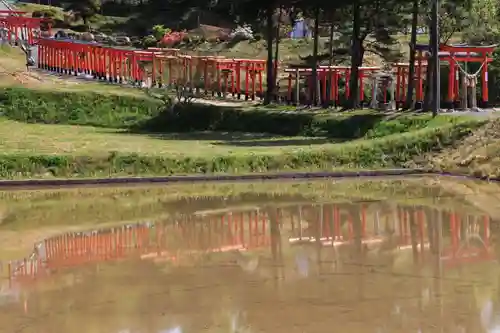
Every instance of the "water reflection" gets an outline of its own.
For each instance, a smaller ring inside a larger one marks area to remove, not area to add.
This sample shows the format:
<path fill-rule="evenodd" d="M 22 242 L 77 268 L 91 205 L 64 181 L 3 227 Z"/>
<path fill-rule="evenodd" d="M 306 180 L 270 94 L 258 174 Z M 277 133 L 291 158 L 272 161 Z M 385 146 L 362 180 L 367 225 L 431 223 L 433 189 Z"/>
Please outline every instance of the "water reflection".
<path fill-rule="evenodd" d="M 178 333 L 207 331 L 212 332 L 321 332 L 334 329 L 341 332 L 497 332 L 500 323 L 497 255 L 498 251 L 488 216 L 459 214 L 451 211 L 419 206 L 400 206 L 387 202 L 365 203 L 284 204 L 234 210 L 210 210 L 168 218 L 160 221 L 61 235 L 38 244 L 31 257 L 10 264 L 10 292 L 20 291 L 20 296 L 10 298 L 2 306 L 0 331 L 41 332 L 160 332 Z"/>

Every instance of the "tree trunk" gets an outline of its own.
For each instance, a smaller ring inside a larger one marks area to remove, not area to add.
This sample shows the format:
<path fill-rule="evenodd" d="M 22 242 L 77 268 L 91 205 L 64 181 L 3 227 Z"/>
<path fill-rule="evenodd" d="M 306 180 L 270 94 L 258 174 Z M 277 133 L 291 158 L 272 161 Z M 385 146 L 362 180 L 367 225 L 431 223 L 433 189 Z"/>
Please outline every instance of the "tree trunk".
<path fill-rule="evenodd" d="M 417 231 L 416 211 L 415 208 L 411 208 L 413 209 L 409 209 L 409 215 L 408 213 L 409 218 L 410 230 L 410 235 L 414 264 L 417 264 L 419 261 L 419 252 L 418 248 Z"/>
<path fill-rule="evenodd" d="M 413 100 L 415 84 L 415 80 L 413 79 L 415 76 L 415 50 L 417 39 L 418 18 L 419 10 L 419 0 L 413 0 L 412 19 L 411 34 L 411 38 L 409 47 L 410 51 L 409 64 L 409 70 L 407 91 L 407 95 L 405 103 L 405 109 L 411 109 L 414 107 Z"/>
<path fill-rule="evenodd" d="M 273 95 L 277 96 L 278 91 L 276 91 L 277 89 L 278 77 L 278 70 L 279 54 L 280 32 L 281 21 L 283 12 L 283 10 L 280 6 L 276 29 L 276 35 L 274 59 L 274 70 L 273 74 L 274 82 L 273 88 L 274 86 Z"/>
<path fill-rule="evenodd" d="M 314 14 L 314 32 L 313 30 L 314 36 L 313 45 L 312 68 L 312 75 L 311 79 L 312 83 L 312 87 L 310 87 L 311 91 L 312 101 L 312 105 L 317 106 L 320 98 L 318 91 L 318 74 L 317 70 L 318 64 L 318 55 L 319 33 L 319 15 L 320 11 L 318 6 L 317 8 L 316 6 Z"/>
<path fill-rule="evenodd" d="M 282 255 L 282 246 L 280 230 L 280 223 L 277 208 L 270 208 L 266 210 L 269 218 L 270 224 L 271 246 L 271 251 L 273 263 L 272 267 L 274 276 L 275 287 L 278 288 L 280 287 L 280 283 L 282 280 L 282 275 L 279 268 L 283 266 Z"/>
<path fill-rule="evenodd" d="M 431 50 L 433 50 L 432 56 L 433 68 L 433 96 L 432 111 L 433 117 L 436 117 L 439 111 L 440 107 L 440 70 L 439 47 L 439 0 L 434 0 L 432 4 L 432 16 L 431 24 L 433 28 L 433 34 L 430 43 L 432 46 Z"/>
<path fill-rule="evenodd" d="M 363 51 L 362 40 L 360 40 L 360 29 L 361 31 L 360 22 L 360 7 L 359 0 L 355 0 L 353 3 L 353 24 L 352 35 L 351 58 L 351 73 L 349 83 L 350 96 L 349 97 L 349 107 L 353 109 L 360 107 L 359 94 L 359 86 L 358 82 L 359 72 L 359 67 L 361 66 L 363 58 Z"/>
<path fill-rule="evenodd" d="M 270 104 L 272 99 L 274 89 L 273 88 L 273 84 L 274 80 L 273 75 L 273 49 L 272 51 L 274 30 L 273 23 L 273 14 L 275 7 L 271 1 L 266 11 L 267 33 L 267 73 L 266 84 L 267 82 L 266 92 L 264 100 L 264 105 Z"/>
<path fill-rule="evenodd" d="M 86 30 L 84 31 L 88 31 L 86 32 L 90 31 L 89 23 L 88 19 L 86 15 L 82 15 L 82 20 Z"/>
<path fill-rule="evenodd" d="M 423 109 L 425 111 L 429 111 L 431 107 L 431 105 L 433 98 L 433 74 L 432 76 L 433 70 L 433 63 L 430 58 L 429 58 L 427 62 L 426 83 L 425 89 L 425 93 Z M 435 30 L 433 29 L 432 25 L 429 20 L 429 42 L 428 46 L 429 50 L 432 50 L 432 46 L 431 42 L 433 38 L 432 37 L 434 33 Z"/>
<path fill-rule="evenodd" d="M 331 90 L 333 78 L 333 73 L 332 69 L 333 63 L 333 43 L 334 27 L 335 15 L 335 11 L 331 11 L 331 18 L 329 36 L 329 55 L 328 64 L 329 68 L 328 81 L 326 89 L 327 94 L 326 99 L 325 107 L 329 106 L 331 103 Z"/>

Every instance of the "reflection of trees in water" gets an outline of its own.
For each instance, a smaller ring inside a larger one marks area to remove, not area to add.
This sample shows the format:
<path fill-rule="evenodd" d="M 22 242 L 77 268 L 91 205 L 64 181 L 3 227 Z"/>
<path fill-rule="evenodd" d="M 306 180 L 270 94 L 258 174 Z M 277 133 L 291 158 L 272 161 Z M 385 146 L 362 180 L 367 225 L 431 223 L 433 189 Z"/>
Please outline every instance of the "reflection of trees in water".
<path fill-rule="evenodd" d="M 319 240 L 325 224 L 334 229 L 331 211 L 332 205 L 303 204 L 279 209 L 274 205 L 263 206 L 261 210 L 269 221 L 268 226 L 271 236 L 270 247 L 251 252 L 247 255 L 260 257 L 258 271 L 249 275 L 236 264 L 241 258 L 239 253 L 202 255 L 200 261 L 184 267 L 159 265 L 136 261 L 102 265 L 99 271 L 86 276 L 84 284 L 71 290 L 44 292 L 29 305 L 43 313 L 71 311 L 75 316 L 67 322 L 57 315 L 43 322 L 49 332 L 53 326 L 73 332 L 91 332 L 99 327 L 123 328 L 124 323 L 136 323 L 136 327 L 148 325 L 147 329 L 152 331 L 175 325 L 182 325 L 184 331 L 198 331 L 207 326 L 219 328 L 230 326 L 231 311 L 242 310 L 240 318 L 246 328 L 245 320 L 258 330 L 273 332 L 280 331 L 322 331 L 327 327 L 342 326 L 348 331 L 366 320 L 380 323 L 388 329 L 414 331 L 421 325 L 431 328 L 441 324 L 443 315 L 451 325 L 468 326 L 471 333 L 480 332 L 476 316 L 470 316 L 461 324 L 452 316 L 459 311 L 470 314 L 474 302 L 470 289 L 458 294 L 453 288 L 457 285 L 449 281 L 444 289 L 434 283 L 438 279 L 421 277 L 424 263 L 419 255 L 420 238 L 418 214 L 426 216 L 426 229 L 431 250 L 429 256 L 435 258 L 441 245 L 437 221 L 449 221 L 449 216 L 434 209 L 414 206 L 399 207 L 389 203 L 354 204 L 350 203 L 335 204 L 342 217 L 341 228 L 346 232 L 352 222 L 352 241 L 338 248 L 322 246 L 319 241 L 299 246 L 313 258 L 317 268 L 306 278 L 284 280 L 296 269 L 293 247 L 288 244 L 287 237 L 291 235 L 290 219 L 302 220 L 307 234 Z M 219 240 L 231 234 L 219 217 L 191 217 L 163 222 L 172 249 L 185 250 L 190 248 L 205 249 L 218 245 Z M 398 250 L 398 237 L 393 226 L 403 217 L 409 221 L 410 255 L 401 267 L 395 267 L 402 252 Z M 373 219 L 379 219 L 383 242 L 376 246 L 362 243 L 365 232 L 376 234 L 374 230 L 363 230 L 363 211 Z M 220 227 L 213 229 L 210 239 L 207 228 L 212 223 L 220 223 Z M 427 302 L 422 295 L 428 289 L 432 292 Z M 433 276 L 440 276 L 436 272 L 437 266 L 431 266 Z M 341 261 L 343 265 L 330 265 L 336 260 Z M 341 311 L 342 307 L 352 310 L 346 314 Z M 175 223 L 183 225 L 184 229 L 174 227 Z M 287 323 L 298 323 L 293 328 Z"/>
<path fill-rule="evenodd" d="M 397 311 L 401 320 L 406 316 L 411 316 L 409 312 L 426 313 L 421 318 L 422 323 L 416 324 L 415 329 L 426 326 L 430 327 L 443 326 L 443 319 L 450 330 L 457 326 L 466 328 L 466 332 L 478 332 L 482 331 L 476 309 L 470 309 L 471 302 L 475 302 L 470 290 L 465 293 L 457 293 L 453 286 L 444 297 L 444 291 L 438 282 L 442 277 L 440 265 L 431 266 L 434 272 L 432 274 L 433 278 L 427 279 L 419 277 L 424 263 L 419 253 L 425 250 L 419 233 L 417 217 L 421 214 L 426 215 L 428 237 L 431 262 L 438 263 L 444 240 L 451 235 L 448 227 L 443 226 L 443 221 L 449 222 L 451 217 L 449 212 L 443 212 L 431 208 L 411 206 L 399 208 L 402 215 L 408 218 L 411 253 L 413 260 L 406 266 L 408 278 L 414 280 L 414 284 L 398 286 L 398 282 L 402 276 L 393 274 L 393 263 L 398 253 L 391 228 L 386 226 L 387 238 L 377 255 L 367 257 L 368 248 L 361 243 L 362 233 L 359 205 L 345 204 L 340 208 L 352 217 L 354 235 L 352 244 L 343 248 L 344 253 L 349 253 L 350 264 L 358 267 L 349 271 L 356 272 L 357 290 L 361 301 L 366 295 L 366 284 L 379 286 L 385 284 L 389 289 L 400 288 L 406 289 L 408 296 L 402 300 L 394 297 L 392 301 L 387 303 L 394 307 L 399 308 L 398 303 L 406 303 L 406 309 Z M 307 219 L 311 235 L 318 239 L 318 216 L 320 211 L 312 206 L 304 208 L 298 215 L 303 219 Z M 454 313 L 459 308 L 468 311 L 470 318 L 461 322 L 454 322 Z M 422 301 L 422 294 L 426 294 L 426 290 L 432 291 L 431 297 L 426 301 Z M 394 216 L 394 207 L 388 206 L 384 214 Z M 378 278 L 371 273 L 375 269 L 380 276 L 380 284 L 374 281 Z M 314 290 L 314 282 L 310 282 L 313 286 L 304 287 L 309 291 Z M 386 295 L 395 296 L 390 291 Z M 388 306 L 385 312 L 390 313 Z M 460 222 L 464 222 L 466 218 L 462 218 Z M 477 228 L 477 224 L 473 224 L 473 228 Z M 443 308 L 449 311 L 439 310 Z M 296 283 L 306 283 L 301 281 Z"/>
<path fill-rule="evenodd" d="M 299 195 L 281 194 L 262 194 L 249 192 L 247 193 L 242 193 L 237 196 L 191 196 L 180 199 L 170 203 L 165 204 L 166 210 L 174 212 L 178 214 L 189 214 L 198 211 L 204 211 L 215 210 L 223 208 L 238 207 L 245 206 L 249 207 L 254 206 L 267 207 L 271 201 L 275 205 L 304 201 L 303 197 Z"/>

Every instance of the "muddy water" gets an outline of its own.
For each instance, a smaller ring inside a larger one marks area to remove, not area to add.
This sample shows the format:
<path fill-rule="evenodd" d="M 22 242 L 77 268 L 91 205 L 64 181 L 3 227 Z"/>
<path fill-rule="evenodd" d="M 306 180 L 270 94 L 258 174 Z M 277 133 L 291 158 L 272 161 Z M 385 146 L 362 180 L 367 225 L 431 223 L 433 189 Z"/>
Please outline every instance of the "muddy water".
<path fill-rule="evenodd" d="M 296 196 L 281 200 L 256 201 L 247 196 L 237 195 L 217 202 L 212 196 L 201 199 L 189 209 L 174 204 L 167 207 L 171 214 L 138 222 L 99 227 L 86 227 L 77 232 L 63 233 L 36 243 L 35 250 L 27 259 L 10 262 L 9 283 L 3 285 L 0 296 L 0 332 L 74 332 L 153 333 L 210 332 L 438 332 L 500 332 L 499 273 L 496 259 L 499 253 L 498 230 L 492 217 L 463 203 L 457 206 L 399 202 L 396 198 L 378 201 L 354 199 L 333 200 L 307 199 Z M 428 202 L 436 202 L 441 193 L 434 190 L 427 193 L 437 196 Z"/>

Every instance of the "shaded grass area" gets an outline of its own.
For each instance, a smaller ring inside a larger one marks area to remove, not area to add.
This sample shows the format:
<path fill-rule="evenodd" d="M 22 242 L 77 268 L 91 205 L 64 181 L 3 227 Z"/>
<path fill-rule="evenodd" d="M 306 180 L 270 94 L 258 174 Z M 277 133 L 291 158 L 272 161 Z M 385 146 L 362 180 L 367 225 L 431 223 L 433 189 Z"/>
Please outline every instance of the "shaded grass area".
<path fill-rule="evenodd" d="M 175 113 L 160 113 L 155 117 L 132 127 L 133 131 L 160 132 L 224 131 L 232 131 L 264 133 L 271 133 L 292 136 L 298 135 L 311 136 L 320 136 L 344 140 L 381 137 L 391 134 L 408 132 L 413 130 L 438 126 L 458 121 L 456 117 L 444 116 L 433 118 L 429 114 L 397 113 L 388 114 L 370 110 L 362 110 L 343 112 L 338 112 L 327 110 L 312 112 L 305 110 L 291 110 L 287 107 L 269 108 L 260 106 L 243 108 L 233 108 L 208 105 L 188 105 L 177 108 Z"/>
<path fill-rule="evenodd" d="M 43 124 L 28 124 L 6 120 L 0 118 L 0 140 L 3 155 L 13 153 L 59 155 L 86 156 L 100 157 L 105 159 L 115 152 L 120 155 L 127 154 L 138 154 L 142 156 L 151 158 L 155 156 L 175 158 L 191 157 L 196 158 L 210 158 L 214 156 L 221 156 L 232 155 L 239 156 L 252 154 L 271 155 L 283 153 L 292 153 L 299 150 L 308 149 L 327 149 L 336 145 L 326 138 L 286 137 L 245 133 L 226 133 L 198 132 L 187 134 L 160 134 L 144 135 L 118 131 L 114 129 L 85 126 L 58 125 L 57 127 Z"/>
<path fill-rule="evenodd" d="M 4 115 L 10 119 L 30 123 L 85 125 L 110 128 L 128 129 L 137 133 L 165 133 L 203 131 L 265 133 L 290 136 L 319 136 L 345 140 L 349 139 L 380 137 L 390 134 L 407 132 L 412 130 L 438 126 L 457 121 L 458 117 L 444 116 L 433 118 L 427 114 L 396 113 L 388 114 L 367 110 L 344 112 L 336 112 L 329 110 L 312 112 L 305 110 L 297 111 L 288 107 L 228 107 L 198 104 L 177 105 L 175 112 L 160 112 L 164 106 L 157 100 L 145 96 L 139 97 L 85 92 L 54 92 L 17 88 L 0 89 L 0 107 Z"/>

